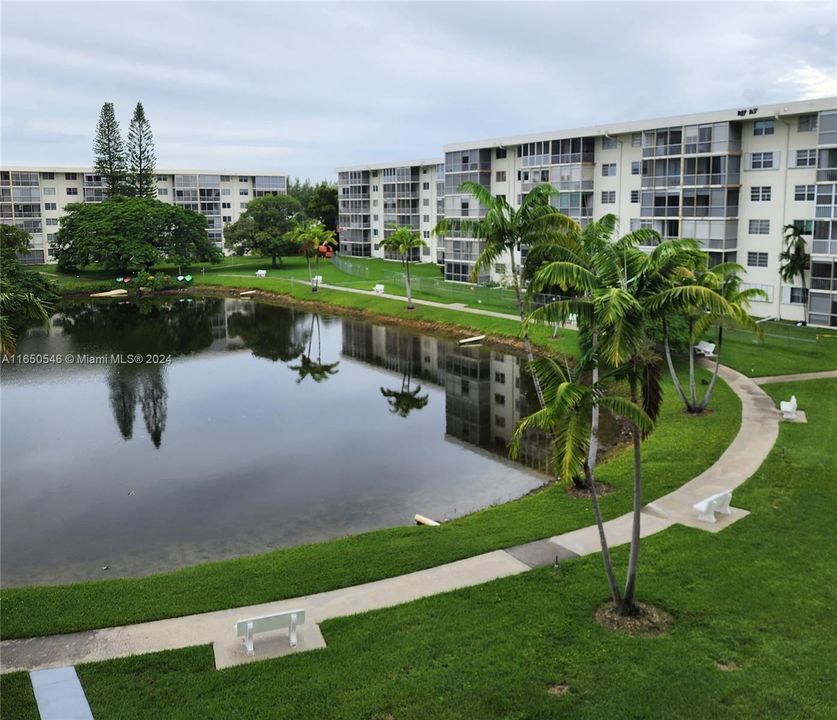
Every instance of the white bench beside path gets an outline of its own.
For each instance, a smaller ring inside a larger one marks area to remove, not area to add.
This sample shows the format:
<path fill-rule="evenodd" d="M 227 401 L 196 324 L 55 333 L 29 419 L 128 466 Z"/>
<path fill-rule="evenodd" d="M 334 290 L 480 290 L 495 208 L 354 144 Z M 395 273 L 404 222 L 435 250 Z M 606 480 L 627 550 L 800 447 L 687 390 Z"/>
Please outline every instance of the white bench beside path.
<path fill-rule="evenodd" d="M 698 520 L 710 523 L 716 523 L 715 513 L 717 512 L 726 515 L 731 515 L 730 504 L 732 497 L 732 490 L 726 490 L 710 496 L 694 504 L 692 508 L 698 512 Z"/>
<path fill-rule="evenodd" d="M 380 284 L 376 284 L 373 288 L 373 292 L 377 294 L 383 294 L 384 292 L 384 285 L 379 283 Z"/>
<path fill-rule="evenodd" d="M 258 278 L 265 278 L 266 276 L 266 270 L 257 270 L 254 275 Z"/>
<path fill-rule="evenodd" d="M 694 350 L 696 354 L 701 355 L 708 358 L 712 358 L 716 357 L 714 352 L 716 345 L 712 343 L 703 340 L 694 346 Z"/>
<path fill-rule="evenodd" d="M 305 609 L 296 609 L 279 613 L 241 620 L 235 623 L 235 632 L 237 637 L 243 638 L 247 653 L 250 657 L 255 654 L 254 645 L 254 634 L 277 630 L 288 629 L 289 643 L 292 648 L 297 647 L 297 640 L 296 627 L 305 623 Z"/>
<path fill-rule="evenodd" d="M 791 420 L 796 419 L 797 415 L 798 405 L 796 396 L 792 395 L 789 401 L 780 401 L 780 410 L 785 420 Z"/>

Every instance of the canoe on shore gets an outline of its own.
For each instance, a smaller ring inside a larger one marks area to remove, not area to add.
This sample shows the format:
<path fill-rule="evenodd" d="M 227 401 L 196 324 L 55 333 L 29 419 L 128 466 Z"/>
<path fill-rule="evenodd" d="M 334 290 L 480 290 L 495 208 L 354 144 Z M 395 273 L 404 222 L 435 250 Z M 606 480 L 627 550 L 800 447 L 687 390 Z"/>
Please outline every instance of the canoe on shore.
<path fill-rule="evenodd" d="M 90 297 L 96 298 L 103 297 L 123 297 L 128 295 L 128 289 L 115 289 L 108 291 L 100 292 L 91 294 Z"/>

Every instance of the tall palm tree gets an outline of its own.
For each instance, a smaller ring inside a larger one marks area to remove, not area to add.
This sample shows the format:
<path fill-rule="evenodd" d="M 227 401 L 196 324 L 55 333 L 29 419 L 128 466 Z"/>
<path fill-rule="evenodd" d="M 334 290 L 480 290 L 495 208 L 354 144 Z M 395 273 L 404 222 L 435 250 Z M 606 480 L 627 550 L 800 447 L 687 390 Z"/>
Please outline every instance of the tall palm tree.
<path fill-rule="evenodd" d="M 486 210 L 483 218 L 475 221 L 459 220 L 463 234 L 468 234 L 483 244 L 484 248 L 476 260 L 472 274 L 472 281 L 476 281 L 480 271 L 492 265 L 495 261 L 508 255 L 518 311 L 523 324 L 522 337 L 529 364 L 534 360 L 529 334 L 525 324 L 526 310 L 520 273 L 515 254 L 524 246 L 532 248 L 544 242 L 548 242 L 563 234 L 576 232 L 580 229 L 578 223 L 558 210 L 551 202 L 558 194 L 558 189 L 547 183 L 540 184 L 526 194 L 517 209 L 511 206 L 504 196 L 494 196 L 486 187 L 471 181 L 465 181 L 460 187 L 460 191 L 470 193 Z M 541 407 L 544 402 L 543 394 L 537 377 L 533 374 L 535 388 Z M 450 221 L 444 219 L 435 230 L 436 234 L 444 234 L 450 226 Z"/>
<path fill-rule="evenodd" d="M 311 317 L 311 327 L 309 332 L 307 352 L 301 355 L 299 364 L 294 366 L 288 365 L 289 369 L 294 370 L 299 376 L 296 382 L 300 383 L 305 379 L 310 377 L 317 384 L 338 373 L 339 361 L 332 363 L 323 363 L 321 359 L 321 336 L 319 315 L 315 313 Z M 315 325 L 317 338 L 317 355 L 315 360 L 312 355 L 312 347 Z"/>
<path fill-rule="evenodd" d="M 806 289 L 805 271 L 810 267 L 810 255 L 807 250 L 807 242 L 804 236 L 803 229 L 796 224 L 788 224 L 783 227 L 784 237 L 783 236 L 784 245 L 779 257 L 780 263 L 780 277 L 784 283 L 791 285 L 797 276 L 801 277 L 802 289 Z M 805 317 L 807 322 L 807 302 L 805 308 Z"/>
<path fill-rule="evenodd" d="M 315 258 L 316 276 L 319 277 L 318 267 L 321 247 L 326 246 L 332 246 L 336 244 L 334 232 L 327 229 L 319 220 L 295 220 L 294 227 L 290 232 L 291 238 L 300 245 L 300 252 L 306 259 L 307 268 L 312 292 L 317 292 L 319 283 L 314 281 L 311 268 L 311 259 Z"/>
<path fill-rule="evenodd" d="M 391 412 L 398 415 L 400 417 L 405 418 L 414 410 L 422 409 L 427 406 L 429 399 L 429 394 L 420 395 L 422 388 L 420 384 L 411 389 L 411 379 L 409 373 L 405 372 L 402 378 L 402 382 L 400 390 L 390 389 L 382 387 L 380 389 L 382 396 L 386 398 Z"/>
<path fill-rule="evenodd" d="M 395 227 L 391 235 L 385 238 L 380 244 L 383 248 L 398 255 L 405 270 L 407 302 L 407 310 L 414 310 L 411 291 L 410 264 L 414 249 L 428 246 L 416 231 L 409 226 Z"/>

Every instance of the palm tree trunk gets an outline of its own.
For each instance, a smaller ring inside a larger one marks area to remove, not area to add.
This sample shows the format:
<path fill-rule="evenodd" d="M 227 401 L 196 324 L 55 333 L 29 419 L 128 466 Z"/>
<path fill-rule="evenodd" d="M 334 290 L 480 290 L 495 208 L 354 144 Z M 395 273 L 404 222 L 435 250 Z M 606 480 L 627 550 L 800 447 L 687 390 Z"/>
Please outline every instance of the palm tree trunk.
<path fill-rule="evenodd" d="M 674 367 L 671 355 L 667 328 L 664 323 L 664 347 L 667 363 L 674 386 L 685 407 L 688 411 L 688 401 Z"/>
<path fill-rule="evenodd" d="M 309 278 L 309 282 L 311 286 L 313 292 L 313 277 L 311 272 L 310 261 L 310 257 L 306 254 L 307 271 L 308 271 Z"/>
<path fill-rule="evenodd" d="M 633 423 L 631 429 L 633 443 L 634 461 L 633 516 L 630 552 L 626 582 L 621 609 L 622 614 L 635 614 L 637 609 L 634 601 L 639 554 L 641 529 L 641 497 L 642 493 L 641 478 L 641 441 L 639 428 Z M 631 400 L 637 405 L 638 399 L 636 378 L 632 370 L 629 380 L 631 392 Z"/>
<path fill-rule="evenodd" d="M 316 275 L 319 276 L 318 266 L 319 264 L 319 248 L 317 248 L 317 254 L 315 260 L 316 265 L 315 270 Z M 312 280 L 312 292 L 317 292 L 318 288 L 318 281 L 316 282 Z M 310 269 L 309 272 L 310 274 Z"/>
<path fill-rule="evenodd" d="M 689 327 L 688 339 L 689 337 L 689 345 L 688 349 L 689 355 L 689 382 L 691 402 L 689 403 L 688 408 L 689 412 L 694 413 L 697 408 L 696 386 L 695 379 L 695 370 L 693 340 L 693 321 L 690 316 L 688 323 Z"/>
<path fill-rule="evenodd" d="M 719 372 L 720 361 L 723 339 L 723 327 L 719 325 L 718 332 L 718 336 L 716 362 L 711 380 L 703 399 L 698 408 L 698 412 L 703 412 L 707 407 L 713 392 Z"/>
<path fill-rule="evenodd" d="M 594 470 L 597 458 L 599 439 L 599 408 L 598 403 L 594 401 L 592 408 L 590 444 L 588 451 L 588 456 L 584 469 L 589 488 L 601 546 L 602 556 L 605 572 L 613 601 L 617 606 L 621 606 L 621 599 L 613 567 L 605 532 L 595 483 Z M 599 377 L 598 363 L 594 362 L 592 372 L 592 386 L 596 387 Z M 594 351 L 597 343 L 597 333 L 594 329 L 591 340 Z"/>
<path fill-rule="evenodd" d="M 513 248 L 510 252 L 512 276 L 513 276 L 516 300 L 523 330 L 523 337 L 524 347 L 529 365 L 537 397 L 541 408 L 545 407 L 545 400 L 541 386 L 536 374 L 532 368 L 534 359 L 531 343 L 525 323 L 525 308 L 523 303 L 521 290 L 517 271 L 514 259 L 514 251 Z"/>
<path fill-rule="evenodd" d="M 409 262 L 405 262 L 405 275 L 406 281 L 407 303 L 407 310 L 413 310 L 414 306 L 412 301 L 411 288 L 410 274 L 409 267 Z"/>

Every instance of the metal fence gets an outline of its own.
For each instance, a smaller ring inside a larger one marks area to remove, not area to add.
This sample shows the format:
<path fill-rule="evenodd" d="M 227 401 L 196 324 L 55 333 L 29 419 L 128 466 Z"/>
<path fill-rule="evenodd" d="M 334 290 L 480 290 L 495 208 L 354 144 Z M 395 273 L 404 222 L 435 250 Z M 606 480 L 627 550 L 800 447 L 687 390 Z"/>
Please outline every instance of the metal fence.
<path fill-rule="evenodd" d="M 437 300 L 441 302 L 466 304 L 470 306 L 479 305 L 492 310 L 513 314 L 517 314 L 517 304 L 514 290 L 495 286 L 453 282 L 442 279 L 411 275 L 411 284 L 413 292 L 427 299 Z M 332 259 L 333 266 L 351 276 L 392 285 L 401 290 L 406 286 L 405 273 L 398 271 L 383 270 L 379 267 L 370 267 L 360 258 L 346 258 L 336 254 Z M 528 310 L 562 299 L 561 296 L 539 293 L 528 295 L 524 294 L 524 300 Z"/>

